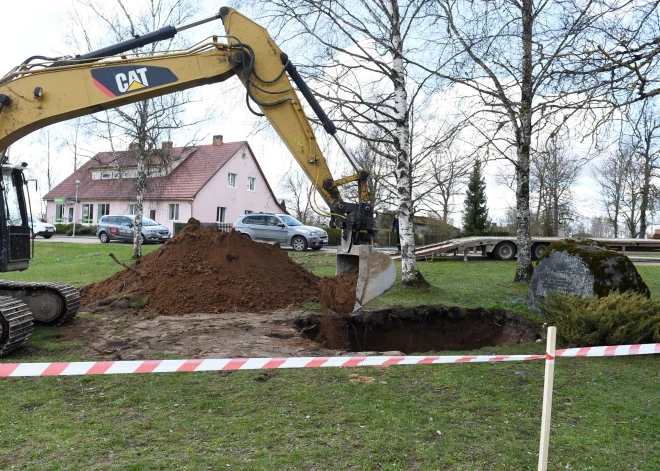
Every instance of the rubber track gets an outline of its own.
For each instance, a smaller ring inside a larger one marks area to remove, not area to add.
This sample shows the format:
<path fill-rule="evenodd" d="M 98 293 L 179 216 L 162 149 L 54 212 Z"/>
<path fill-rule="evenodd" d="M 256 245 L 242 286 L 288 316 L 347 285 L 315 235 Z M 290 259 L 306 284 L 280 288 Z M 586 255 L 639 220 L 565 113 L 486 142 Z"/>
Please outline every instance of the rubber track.
<path fill-rule="evenodd" d="M 72 321 L 78 312 L 80 307 L 80 296 L 77 290 L 72 286 L 64 283 L 54 282 L 17 282 L 4 280 L 0 280 L 0 290 L 30 291 L 33 292 L 38 291 L 56 291 L 65 302 L 65 310 L 54 320 L 43 324 L 50 326 L 61 326 Z"/>
<path fill-rule="evenodd" d="M 32 314 L 24 303 L 11 297 L 4 296 L 0 296 L 0 314 L 2 325 L 2 333 L 0 336 L 0 358 L 23 345 L 30 335 L 33 328 L 33 319 Z"/>

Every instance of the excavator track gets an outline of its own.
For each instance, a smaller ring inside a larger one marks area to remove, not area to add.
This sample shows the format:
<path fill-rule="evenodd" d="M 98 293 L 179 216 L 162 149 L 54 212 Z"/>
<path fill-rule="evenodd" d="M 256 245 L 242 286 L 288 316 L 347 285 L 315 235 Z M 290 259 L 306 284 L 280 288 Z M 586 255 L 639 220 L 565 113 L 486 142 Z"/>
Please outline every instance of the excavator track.
<path fill-rule="evenodd" d="M 19 282 L 0 280 L 0 295 L 14 298 L 26 304 L 33 317 L 35 322 L 50 326 L 61 326 L 71 321 L 77 315 L 80 305 L 80 295 L 74 287 L 63 283 L 55 282 Z"/>
<path fill-rule="evenodd" d="M 30 335 L 33 328 L 33 319 L 32 314 L 26 305 L 20 301 L 11 297 L 4 296 L 0 296 L 0 358 L 23 345 Z"/>

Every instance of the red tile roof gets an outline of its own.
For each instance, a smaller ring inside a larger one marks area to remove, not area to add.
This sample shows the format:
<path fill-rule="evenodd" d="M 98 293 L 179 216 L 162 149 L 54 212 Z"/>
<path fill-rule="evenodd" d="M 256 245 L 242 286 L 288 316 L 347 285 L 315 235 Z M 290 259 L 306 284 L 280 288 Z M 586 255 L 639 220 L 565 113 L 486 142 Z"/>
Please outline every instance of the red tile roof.
<path fill-rule="evenodd" d="M 147 199 L 182 199 L 193 198 L 219 169 L 248 142 L 242 141 L 215 145 L 203 145 L 190 148 L 172 148 L 170 156 L 183 156 L 184 160 L 165 177 L 147 177 Z M 78 189 L 78 200 L 119 199 L 129 199 L 135 196 L 135 181 L 124 179 L 92 180 L 92 169 L 106 169 L 111 170 L 117 167 L 113 165 L 115 160 L 121 162 L 121 168 L 125 169 L 137 166 L 131 152 L 115 152 L 115 158 L 111 152 L 103 152 L 98 154 L 45 195 L 43 200 L 51 200 L 57 197 L 76 198 L 76 180 L 80 181 Z"/>

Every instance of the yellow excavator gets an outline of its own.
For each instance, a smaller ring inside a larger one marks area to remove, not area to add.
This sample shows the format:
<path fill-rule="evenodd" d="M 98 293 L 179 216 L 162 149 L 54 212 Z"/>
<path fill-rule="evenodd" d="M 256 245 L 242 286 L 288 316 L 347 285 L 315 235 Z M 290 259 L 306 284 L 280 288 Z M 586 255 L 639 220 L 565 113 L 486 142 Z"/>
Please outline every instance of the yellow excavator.
<path fill-rule="evenodd" d="M 337 135 L 337 128 L 325 113 L 286 54 L 281 51 L 265 29 L 229 7 L 222 7 L 217 15 L 183 26 L 171 26 L 83 55 L 53 58 L 33 55 L 0 79 L 0 154 L 2 158 L 2 184 L 0 195 L 0 271 L 25 270 L 31 257 L 30 232 L 28 221 L 30 210 L 25 190 L 24 164 L 11 166 L 6 161 L 6 151 L 12 143 L 34 131 L 51 124 L 173 92 L 227 80 L 235 74 L 245 86 L 247 105 L 255 104 L 260 111 L 252 111 L 267 118 L 302 168 L 329 209 L 330 226 L 342 228 L 342 240 L 337 252 L 337 275 L 359 266 L 359 274 L 356 290 L 356 309 L 388 290 L 395 282 L 396 270 L 389 256 L 374 249 L 373 243 L 377 225 L 367 185 L 368 171 L 361 167 Z M 61 283 L 24 283 L 0 281 L 0 357 L 23 345 L 30 334 L 33 320 L 51 325 L 61 325 L 70 321 L 78 311 L 80 299 L 76 289 Z M 290 80 L 294 82 L 317 116 L 324 129 L 337 141 L 356 173 L 337 180 L 333 179 L 310 124 Z M 227 35 L 213 37 L 185 51 L 168 51 L 154 54 L 128 53 L 148 44 L 171 38 L 179 32 L 221 18 Z M 357 202 L 343 201 L 339 190 L 340 186 L 356 181 L 359 196 Z"/>

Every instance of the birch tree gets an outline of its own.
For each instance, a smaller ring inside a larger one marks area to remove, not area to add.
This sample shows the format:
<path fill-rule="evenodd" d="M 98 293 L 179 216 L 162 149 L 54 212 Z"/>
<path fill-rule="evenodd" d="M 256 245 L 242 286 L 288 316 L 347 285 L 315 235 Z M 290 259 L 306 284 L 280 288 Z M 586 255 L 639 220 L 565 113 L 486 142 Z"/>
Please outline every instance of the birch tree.
<path fill-rule="evenodd" d="M 586 33 L 587 27 L 595 22 L 607 8 L 597 1 L 579 2 L 535 2 L 531 0 L 520 0 L 456 2 L 452 0 L 436 0 L 434 4 L 439 27 L 438 34 L 446 30 L 446 34 L 434 39 L 440 48 L 448 44 L 446 54 L 449 58 L 450 67 L 443 66 L 444 56 L 436 68 L 438 77 L 450 81 L 464 93 L 463 107 L 478 110 L 472 120 L 476 135 L 487 142 L 492 152 L 509 161 L 515 170 L 516 200 L 517 268 L 514 281 L 522 283 L 529 281 L 533 271 L 531 259 L 530 206 L 530 166 L 534 137 L 543 131 L 547 135 L 553 134 L 555 129 L 570 123 L 571 117 L 585 116 L 583 111 L 593 97 L 589 90 L 573 87 L 565 80 L 566 58 L 571 56 Z"/>
<path fill-rule="evenodd" d="M 331 2 L 319 0 L 270 0 L 261 5 L 258 15 L 265 20 L 270 31 L 280 31 L 278 38 L 282 48 L 299 48 L 304 43 L 305 54 L 290 54 L 290 58 L 313 83 L 320 100 L 346 135 L 370 143 L 370 147 L 394 163 L 395 183 L 402 249 L 402 286 L 423 286 L 428 285 L 417 268 L 413 230 L 414 204 L 413 200 L 414 144 L 411 148 L 411 109 L 428 98 L 429 79 L 434 75 L 416 63 L 434 63 L 437 58 L 436 52 L 420 47 L 420 42 L 432 24 L 424 10 L 431 0 L 339 0 Z M 376 139 L 370 134 L 374 128 L 378 131 Z"/>
<path fill-rule="evenodd" d="M 136 210 L 134 228 L 134 243 L 133 258 L 140 259 L 142 255 L 141 244 L 142 222 L 150 162 L 162 158 L 163 153 L 156 152 L 159 148 L 159 141 L 170 141 L 173 132 L 199 125 L 204 119 L 195 120 L 186 118 L 186 107 L 192 100 L 190 91 L 184 91 L 139 102 L 91 116 L 98 137 L 107 140 L 114 155 L 119 155 L 116 147 L 131 144 L 130 154 L 136 160 L 135 191 Z M 96 49 L 100 46 L 122 41 L 166 26 L 185 23 L 196 15 L 198 8 L 192 0 L 142 0 L 128 4 L 120 0 L 107 1 L 95 0 L 78 0 L 70 13 L 72 28 L 68 38 L 69 44 L 82 52 Z M 139 51 L 153 54 L 156 50 L 168 50 L 183 46 L 181 34 L 169 40 L 146 46 Z M 107 32 L 100 45 L 95 43 L 92 24 Z"/>

